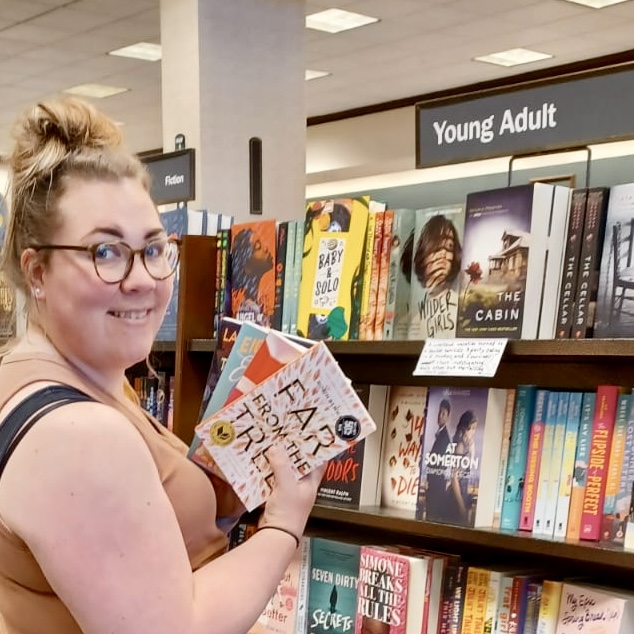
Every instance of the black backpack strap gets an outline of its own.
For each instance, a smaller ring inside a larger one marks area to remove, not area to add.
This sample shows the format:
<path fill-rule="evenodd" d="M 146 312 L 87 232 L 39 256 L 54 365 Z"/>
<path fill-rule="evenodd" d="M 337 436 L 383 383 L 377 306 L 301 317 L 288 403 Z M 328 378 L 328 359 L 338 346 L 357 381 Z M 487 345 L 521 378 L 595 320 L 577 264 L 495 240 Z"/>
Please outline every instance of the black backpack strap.
<path fill-rule="evenodd" d="M 0 426 L 0 477 L 4 470 L 9 458 L 18 444 L 33 425 L 46 414 L 59 407 L 69 403 L 96 400 L 77 389 L 64 385 L 57 384 L 45 387 L 33 393 L 17 405 L 6 417 Z"/>

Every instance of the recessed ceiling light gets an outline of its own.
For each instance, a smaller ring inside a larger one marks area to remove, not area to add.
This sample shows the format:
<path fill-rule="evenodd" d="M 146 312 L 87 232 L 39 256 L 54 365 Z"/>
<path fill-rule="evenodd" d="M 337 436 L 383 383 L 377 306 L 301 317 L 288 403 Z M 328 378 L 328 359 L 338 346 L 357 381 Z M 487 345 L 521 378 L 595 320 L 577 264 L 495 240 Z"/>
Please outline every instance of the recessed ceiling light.
<path fill-rule="evenodd" d="M 324 71 L 305 69 L 305 80 L 308 81 L 330 75 L 330 72 Z"/>
<path fill-rule="evenodd" d="M 628 1 L 629 0 L 564 0 L 566 1 L 596 9 L 599 9 Z"/>
<path fill-rule="evenodd" d="M 335 33 L 356 28 L 378 22 L 377 18 L 333 8 L 308 15 L 305 19 L 305 26 L 308 28 L 322 31 L 330 33 Z"/>
<path fill-rule="evenodd" d="M 116 56 L 132 58 L 148 61 L 157 61 L 161 59 L 162 55 L 162 48 L 160 44 L 149 43 L 145 42 L 140 42 L 111 51 L 107 54 Z"/>
<path fill-rule="evenodd" d="M 487 55 L 474 58 L 477 61 L 489 63 L 498 65 L 508 67 L 529 63 L 551 58 L 553 57 L 552 55 L 522 48 L 516 48 Z"/>
<path fill-rule="evenodd" d="M 62 90 L 66 93 L 88 97 L 99 98 L 104 98 L 125 92 L 129 90 L 128 88 L 124 88 L 97 84 L 89 84 L 81 84 Z"/>

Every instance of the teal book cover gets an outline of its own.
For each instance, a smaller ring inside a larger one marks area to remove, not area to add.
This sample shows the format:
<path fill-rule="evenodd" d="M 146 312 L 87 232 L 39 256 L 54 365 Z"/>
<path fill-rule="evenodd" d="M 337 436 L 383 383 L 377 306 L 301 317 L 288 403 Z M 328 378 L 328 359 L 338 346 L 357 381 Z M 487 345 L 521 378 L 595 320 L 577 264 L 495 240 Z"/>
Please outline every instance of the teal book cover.
<path fill-rule="evenodd" d="M 308 634 L 343 634 L 354 631 L 360 551 L 359 545 L 321 538 L 313 538 L 312 542 L 309 587 L 307 629 Z"/>

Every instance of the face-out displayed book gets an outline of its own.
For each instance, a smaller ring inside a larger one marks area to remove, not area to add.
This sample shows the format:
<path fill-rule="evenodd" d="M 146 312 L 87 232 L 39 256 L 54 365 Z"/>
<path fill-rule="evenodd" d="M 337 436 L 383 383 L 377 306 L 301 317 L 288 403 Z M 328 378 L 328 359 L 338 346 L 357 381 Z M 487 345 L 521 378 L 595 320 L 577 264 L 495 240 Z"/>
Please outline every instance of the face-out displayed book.
<path fill-rule="evenodd" d="M 472 193 L 467 196 L 463 246 L 463 263 L 459 294 L 456 337 L 504 337 L 512 339 L 552 339 L 555 333 L 557 302 L 552 299 L 559 296 L 566 230 L 569 211 L 570 188 L 541 183 L 530 184 Z"/>
<path fill-rule="evenodd" d="M 295 475 L 300 478 L 376 430 L 376 425 L 357 393 L 324 342 L 318 342 L 310 347 L 299 351 L 299 355 L 256 385 L 249 385 L 244 392 L 220 410 L 203 419 L 196 427 L 194 443 L 198 445 L 198 453 L 204 451 L 234 490 L 249 512 L 265 502 L 272 488 L 274 479 L 266 453 L 274 443 L 281 445 L 290 457 Z"/>

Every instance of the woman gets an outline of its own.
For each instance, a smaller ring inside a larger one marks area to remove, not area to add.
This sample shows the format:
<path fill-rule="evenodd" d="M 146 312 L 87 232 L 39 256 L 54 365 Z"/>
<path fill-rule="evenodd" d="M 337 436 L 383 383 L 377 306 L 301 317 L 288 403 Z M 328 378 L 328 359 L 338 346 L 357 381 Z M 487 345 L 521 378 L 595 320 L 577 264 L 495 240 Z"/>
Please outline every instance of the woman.
<path fill-rule="evenodd" d="M 10 161 L 12 214 L 4 247 L 4 273 L 28 299 L 27 334 L 5 355 L 0 368 L 0 435 L 14 419 L 7 416 L 19 403 L 36 410 L 42 396 L 41 388 L 64 385 L 75 389 L 38 419 L 13 445 L 0 476 L 0 609 L 10 634 L 193 634 L 213 632 L 244 633 L 261 613 L 294 553 L 308 517 L 322 473 L 318 471 L 297 482 L 283 453 L 273 447 L 268 453 L 277 482 L 260 520 L 261 530 L 236 549 L 226 553 L 227 537 L 218 527 L 225 516 L 237 517 L 242 509 L 226 485 L 216 478 L 213 484 L 203 472 L 185 458 L 186 446 L 142 413 L 124 376 L 125 370 L 148 356 L 170 297 L 179 246 L 166 236 L 148 192 L 148 177 L 138 159 L 123 149 L 117 126 L 86 103 L 72 99 L 38 104 L 18 122 Z M 78 401 L 78 389 L 88 400 Z"/>
<path fill-rule="evenodd" d="M 454 461 L 449 488 L 449 522 L 465 526 L 470 526 L 471 497 L 468 491 L 469 482 L 471 474 L 471 465 L 475 455 L 475 446 L 474 437 L 478 422 L 476 415 L 472 410 L 466 410 L 460 417 L 453 438 L 454 448 Z"/>

